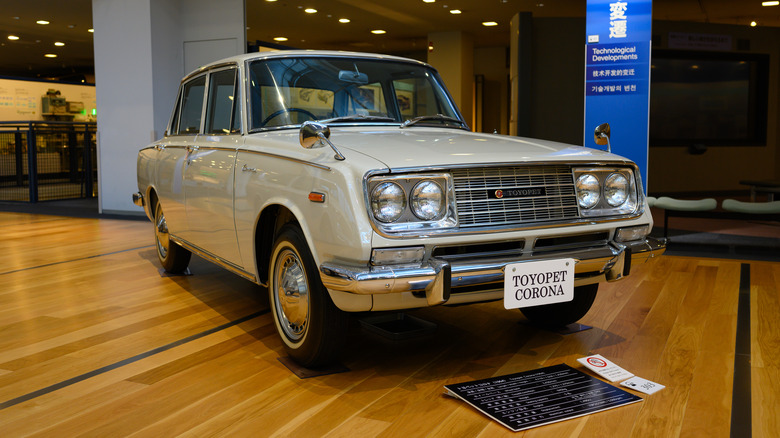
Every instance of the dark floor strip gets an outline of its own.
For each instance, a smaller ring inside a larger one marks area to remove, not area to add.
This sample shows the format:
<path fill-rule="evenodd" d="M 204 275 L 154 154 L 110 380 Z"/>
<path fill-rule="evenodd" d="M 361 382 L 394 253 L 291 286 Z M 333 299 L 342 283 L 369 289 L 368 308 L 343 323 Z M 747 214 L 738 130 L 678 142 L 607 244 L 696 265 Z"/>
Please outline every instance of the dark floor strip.
<path fill-rule="evenodd" d="M 730 437 L 751 437 L 752 433 L 751 380 L 751 368 L 750 364 L 751 348 L 750 317 L 750 264 L 743 263 L 741 267 L 735 351 Z"/>
<path fill-rule="evenodd" d="M 9 274 L 20 272 L 63 264 L 79 261 L 102 257 L 112 255 L 154 247 L 154 245 L 145 246 L 121 250 L 108 253 L 98 254 L 85 257 L 67 260 L 56 262 L 35 266 L 20 269 L 4 272 L 0 272 L 0 275 L 4 275 Z"/>
<path fill-rule="evenodd" d="M 50 386 L 4 402 L 0 404 L 0 410 L 8 408 L 23 402 L 28 401 L 99 375 L 119 368 L 190 342 L 261 316 L 270 310 L 266 309 L 213 328 L 197 334 L 192 335 L 174 342 L 151 350 L 75 377 L 66 380 Z"/>

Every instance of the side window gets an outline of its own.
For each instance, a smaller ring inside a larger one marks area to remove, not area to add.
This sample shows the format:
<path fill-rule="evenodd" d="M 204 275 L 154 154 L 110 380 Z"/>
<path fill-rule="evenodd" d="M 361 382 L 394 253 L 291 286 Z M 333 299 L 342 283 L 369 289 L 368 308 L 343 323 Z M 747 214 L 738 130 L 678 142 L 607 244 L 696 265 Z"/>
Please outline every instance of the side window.
<path fill-rule="evenodd" d="M 203 99 L 205 88 L 206 77 L 204 75 L 193 80 L 185 84 L 183 89 L 182 108 L 180 114 L 180 118 L 178 134 L 196 134 L 199 132 L 203 105 Z"/>
<path fill-rule="evenodd" d="M 207 108 L 205 132 L 211 134 L 228 134 L 238 132 L 237 128 L 239 125 L 237 118 L 238 113 L 236 109 L 238 102 L 234 97 L 236 90 L 235 84 L 236 80 L 236 69 L 229 69 L 216 72 L 211 74 L 209 82 L 208 106 Z"/>
<path fill-rule="evenodd" d="M 177 94 L 177 98 L 175 104 L 172 116 L 171 117 L 170 127 L 168 131 L 167 130 L 167 135 L 177 134 L 178 132 L 179 119 L 179 115 L 181 103 L 181 90 L 179 90 L 179 94 Z"/>

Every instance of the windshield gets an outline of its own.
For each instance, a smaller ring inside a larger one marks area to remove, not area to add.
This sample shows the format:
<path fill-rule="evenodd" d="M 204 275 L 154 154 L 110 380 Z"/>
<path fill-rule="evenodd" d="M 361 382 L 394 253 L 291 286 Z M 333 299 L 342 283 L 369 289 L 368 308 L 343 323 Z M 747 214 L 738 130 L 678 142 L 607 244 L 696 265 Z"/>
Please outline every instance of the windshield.
<path fill-rule="evenodd" d="M 447 96 L 435 71 L 424 66 L 396 61 L 338 57 L 299 57 L 255 61 L 249 65 L 250 126 L 252 130 L 297 126 L 307 120 L 331 123 L 398 123 L 417 118 L 426 117 L 417 124 L 460 127 L 464 126 L 456 109 Z"/>

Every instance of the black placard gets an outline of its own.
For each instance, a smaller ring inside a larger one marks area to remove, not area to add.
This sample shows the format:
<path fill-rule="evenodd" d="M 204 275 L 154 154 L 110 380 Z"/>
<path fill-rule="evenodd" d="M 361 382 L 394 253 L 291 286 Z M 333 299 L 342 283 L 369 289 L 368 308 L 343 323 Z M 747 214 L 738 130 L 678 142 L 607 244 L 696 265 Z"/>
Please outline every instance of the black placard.
<path fill-rule="evenodd" d="M 511 430 L 518 431 L 590 414 L 628 404 L 637 402 L 643 399 L 616 387 L 615 387 L 564 364 L 492 378 L 444 386 L 449 394 L 465 401 Z"/>

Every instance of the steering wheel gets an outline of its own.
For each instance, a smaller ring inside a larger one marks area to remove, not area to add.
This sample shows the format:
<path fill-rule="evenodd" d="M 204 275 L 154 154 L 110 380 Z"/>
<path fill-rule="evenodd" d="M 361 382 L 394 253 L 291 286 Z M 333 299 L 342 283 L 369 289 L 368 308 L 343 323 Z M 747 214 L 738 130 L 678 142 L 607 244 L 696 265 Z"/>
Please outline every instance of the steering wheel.
<path fill-rule="evenodd" d="M 273 119 L 278 116 L 285 113 L 298 112 L 303 114 L 307 116 L 312 120 L 317 120 L 315 119 L 319 118 L 312 113 L 306 110 L 299 108 L 292 107 L 288 108 L 283 108 L 274 112 L 267 117 L 260 123 L 259 128 L 264 126 Z"/>

